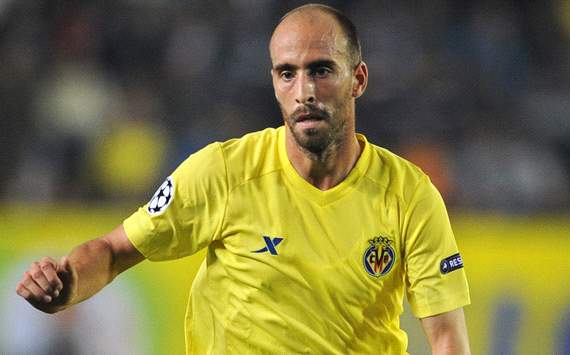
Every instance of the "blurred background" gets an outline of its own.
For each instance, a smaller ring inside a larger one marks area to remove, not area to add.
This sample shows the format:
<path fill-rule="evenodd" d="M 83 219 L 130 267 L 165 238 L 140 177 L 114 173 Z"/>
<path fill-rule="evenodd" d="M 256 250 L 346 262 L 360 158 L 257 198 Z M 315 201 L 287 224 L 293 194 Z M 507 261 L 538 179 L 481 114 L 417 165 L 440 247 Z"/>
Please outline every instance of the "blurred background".
<path fill-rule="evenodd" d="M 32 313 L 13 296 L 16 282 L 31 260 L 46 253 L 61 255 L 78 242 L 110 230 L 150 197 L 164 178 L 190 154 L 213 141 L 237 137 L 251 131 L 282 125 L 273 93 L 267 44 L 276 21 L 287 11 L 306 2 L 267 0 L 117 0 L 113 1 L 0 0 L 0 204 L 3 208 L 0 221 L 0 314 L 11 314 L 0 327 L 0 354 L 80 353 L 183 353 L 184 303 L 193 274 L 203 255 L 155 266 L 146 262 L 107 290 L 102 301 L 86 303 L 85 319 L 92 319 L 89 307 L 111 307 L 114 320 L 101 318 L 89 329 L 78 311 L 68 316 L 49 317 Z M 466 309 L 475 354 L 570 354 L 570 217 L 570 0 L 537 1 L 338 1 L 323 1 L 343 11 L 356 23 L 371 76 L 367 92 L 357 103 L 357 128 L 372 142 L 396 152 L 421 166 L 430 176 L 446 200 L 471 283 L 473 304 Z M 426 345 L 413 320 L 404 317 L 404 324 L 410 329 L 410 353 L 427 353 Z M 97 332 L 110 324 L 127 330 L 124 340 Z M 86 332 L 72 332 L 71 319 L 79 319 Z M 31 331 L 43 336 L 45 344 L 28 338 Z M 117 348 L 98 348 L 90 343 L 110 345 Z M 44 329 L 62 329 L 49 336 Z M 77 340 L 96 337 L 91 343 Z"/>

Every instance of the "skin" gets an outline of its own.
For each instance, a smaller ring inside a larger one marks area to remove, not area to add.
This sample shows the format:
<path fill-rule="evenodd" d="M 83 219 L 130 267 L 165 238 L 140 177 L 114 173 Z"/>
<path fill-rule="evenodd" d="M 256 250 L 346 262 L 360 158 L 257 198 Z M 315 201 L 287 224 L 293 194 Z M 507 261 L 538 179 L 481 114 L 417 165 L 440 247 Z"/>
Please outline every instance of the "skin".
<path fill-rule="evenodd" d="M 363 61 L 353 67 L 347 48 L 347 40 L 337 24 L 331 17 L 316 9 L 309 8 L 291 14 L 275 29 L 270 44 L 272 67 L 271 72 L 275 94 L 283 116 L 286 129 L 286 149 L 292 165 L 303 178 L 319 189 L 326 190 L 338 184 L 346 177 L 357 161 L 362 149 L 355 135 L 355 99 L 364 93 L 368 78 L 368 69 Z"/>
<path fill-rule="evenodd" d="M 430 344 L 432 350 L 432 354 L 443 355 L 467 355 L 471 354 L 470 349 L 467 329 L 463 309 L 461 308 L 438 315 L 421 319 L 420 321 L 424 332 Z"/>
<path fill-rule="evenodd" d="M 117 275 L 144 260 L 143 255 L 139 253 L 129 240 L 122 225 L 104 236 L 87 242 L 80 245 L 58 261 L 48 257 L 32 263 L 17 286 L 16 292 L 34 307 L 46 313 L 57 313 L 92 296 L 113 280 Z"/>
<path fill-rule="evenodd" d="M 305 180 L 321 190 L 326 190 L 341 183 L 355 165 L 362 150 L 355 135 L 355 100 L 364 93 L 368 80 L 368 70 L 364 61 L 353 66 L 347 47 L 347 40 L 334 18 L 315 7 L 309 7 L 293 13 L 283 20 L 274 31 L 270 44 L 272 67 L 271 72 L 275 94 L 281 110 L 286 128 L 286 147 L 289 159 L 296 170 Z M 462 308 L 453 311 L 419 320 L 431 346 L 433 354 L 470 354 L 467 330 Z"/>
<path fill-rule="evenodd" d="M 342 182 L 354 166 L 363 150 L 355 136 L 355 100 L 364 93 L 368 79 L 368 69 L 364 62 L 353 64 L 347 50 L 346 39 L 333 18 L 316 7 L 306 7 L 288 16 L 275 30 L 270 43 L 272 66 L 271 74 L 276 97 L 282 112 L 286 129 L 286 150 L 292 165 L 303 178 L 317 188 L 327 190 Z M 121 273 L 141 262 L 145 258 L 130 242 L 121 224 L 107 235 L 81 244 L 58 261 L 48 257 L 32 263 L 17 286 L 16 292 L 34 307 L 46 313 L 56 313 L 91 297 Z M 420 320 L 434 354 L 469 354 L 469 343 L 462 308 Z"/>

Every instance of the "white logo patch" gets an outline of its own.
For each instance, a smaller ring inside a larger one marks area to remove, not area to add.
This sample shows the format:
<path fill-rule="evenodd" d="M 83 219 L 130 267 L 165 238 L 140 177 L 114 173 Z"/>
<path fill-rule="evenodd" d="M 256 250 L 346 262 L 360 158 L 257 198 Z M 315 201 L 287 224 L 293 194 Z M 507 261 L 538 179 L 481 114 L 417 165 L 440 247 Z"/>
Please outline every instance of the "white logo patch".
<path fill-rule="evenodd" d="M 147 211 L 149 214 L 154 215 L 160 214 L 162 212 L 167 208 L 173 199 L 174 195 L 174 184 L 171 178 L 172 177 L 168 177 L 158 189 L 148 204 Z"/>

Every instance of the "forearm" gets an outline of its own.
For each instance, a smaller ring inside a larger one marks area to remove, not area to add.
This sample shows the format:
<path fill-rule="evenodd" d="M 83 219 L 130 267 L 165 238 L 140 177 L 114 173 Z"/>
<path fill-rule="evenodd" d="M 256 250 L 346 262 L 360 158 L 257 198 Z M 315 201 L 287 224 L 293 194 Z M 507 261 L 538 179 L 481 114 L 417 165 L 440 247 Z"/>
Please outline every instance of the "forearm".
<path fill-rule="evenodd" d="M 432 345 L 432 355 L 469 355 L 471 354 L 467 340 L 459 341 L 455 338 L 448 338 L 442 337 L 437 343 Z"/>
<path fill-rule="evenodd" d="M 32 263 L 16 287 L 16 292 L 34 307 L 46 313 L 54 313 L 63 310 L 92 296 L 108 284 L 120 273 L 142 261 L 144 257 L 129 240 L 122 225 L 119 226 L 103 237 L 86 242 L 73 249 L 68 255 L 61 258 L 58 262 L 48 256 Z"/>
<path fill-rule="evenodd" d="M 433 355 L 471 355 L 468 336 L 463 310 L 460 308 L 453 311 L 448 312 L 435 316 L 422 319 L 421 324 L 431 346 Z"/>
<path fill-rule="evenodd" d="M 79 245 L 69 253 L 68 257 L 71 264 L 77 272 L 77 287 L 73 295 L 66 307 L 76 304 L 94 295 L 114 279 L 118 273 L 113 266 L 114 265 L 112 249 L 108 242 L 102 238 L 98 238 Z"/>

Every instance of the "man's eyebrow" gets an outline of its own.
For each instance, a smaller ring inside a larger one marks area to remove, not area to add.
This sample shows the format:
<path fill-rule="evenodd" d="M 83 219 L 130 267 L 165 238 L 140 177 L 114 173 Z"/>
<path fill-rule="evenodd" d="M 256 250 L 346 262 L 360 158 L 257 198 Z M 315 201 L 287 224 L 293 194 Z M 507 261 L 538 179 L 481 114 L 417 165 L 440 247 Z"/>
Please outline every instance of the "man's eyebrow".
<path fill-rule="evenodd" d="M 273 67 L 273 70 L 277 72 L 287 71 L 291 71 L 298 68 L 297 67 L 297 66 L 291 64 L 285 63 L 281 64 L 278 64 Z"/>
<path fill-rule="evenodd" d="M 338 66 L 336 62 L 332 60 L 326 59 L 320 59 L 312 62 L 308 63 L 307 67 L 311 70 L 318 69 L 316 68 L 323 67 L 329 67 L 333 68 Z M 299 66 L 287 63 L 282 63 L 284 64 L 278 64 L 273 67 L 273 69 L 277 72 L 288 71 L 292 71 L 299 68 L 297 67 Z"/>
<path fill-rule="evenodd" d="M 333 68 L 337 66 L 337 64 L 335 61 L 326 59 L 321 59 L 323 60 L 317 60 L 312 62 L 308 64 L 308 67 L 311 69 L 315 69 L 321 67 L 329 67 Z"/>

